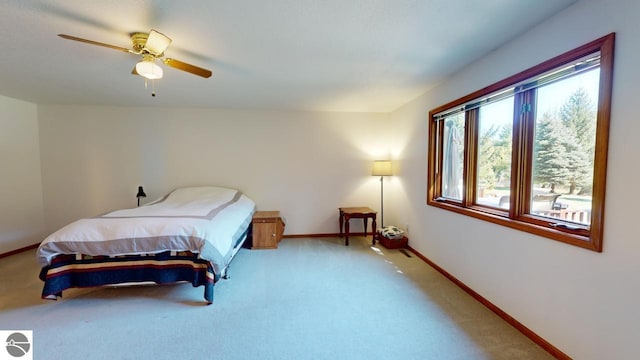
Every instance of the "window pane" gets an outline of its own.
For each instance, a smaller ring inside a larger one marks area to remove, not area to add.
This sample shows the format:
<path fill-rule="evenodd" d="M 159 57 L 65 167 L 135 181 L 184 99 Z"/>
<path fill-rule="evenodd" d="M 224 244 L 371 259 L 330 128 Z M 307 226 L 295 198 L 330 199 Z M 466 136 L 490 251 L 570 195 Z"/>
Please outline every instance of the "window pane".
<path fill-rule="evenodd" d="M 464 156 L 464 145 L 465 117 L 464 112 L 444 119 L 443 151 L 442 178 L 442 196 L 448 198 L 458 200 L 462 200 L 462 188 Z"/>
<path fill-rule="evenodd" d="M 477 177 L 476 204 L 509 209 L 511 165 L 514 96 L 496 102 L 480 107 L 478 127 L 478 144 L 476 170 Z"/>
<path fill-rule="evenodd" d="M 593 178 L 599 82 L 599 68 L 539 88 L 537 96 L 533 166 L 532 173 L 531 213 L 552 218 L 558 218 L 577 223 L 589 224 L 592 207 L 591 197 Z"/>

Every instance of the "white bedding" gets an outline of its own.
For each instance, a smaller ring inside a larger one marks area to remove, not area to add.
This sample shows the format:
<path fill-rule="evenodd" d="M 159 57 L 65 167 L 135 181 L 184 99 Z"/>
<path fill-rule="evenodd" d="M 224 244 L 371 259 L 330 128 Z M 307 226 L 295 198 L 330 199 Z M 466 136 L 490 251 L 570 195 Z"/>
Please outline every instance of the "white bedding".
<path fill-rule="evenodd" d="M 212 262 L 216 273 L 222 271 L 230 259 L 234 244 L 247 228 L 251 220 L 255 205 L 253 201 L 234 188 L 208 187 L 181 188 L 154 202 L 140 207 L 114 211 L 95 218 L 80 219 L 62 228 L 49 236 L 40 244 L 37 254 L 40 265 L 44 267 L 50 264 L 54 256 L 61 254 L 79 254 L 96 256 L 105 255 L 112 256 L 157 253 L 169 250 L 174 251 L 191 251 Z"/>

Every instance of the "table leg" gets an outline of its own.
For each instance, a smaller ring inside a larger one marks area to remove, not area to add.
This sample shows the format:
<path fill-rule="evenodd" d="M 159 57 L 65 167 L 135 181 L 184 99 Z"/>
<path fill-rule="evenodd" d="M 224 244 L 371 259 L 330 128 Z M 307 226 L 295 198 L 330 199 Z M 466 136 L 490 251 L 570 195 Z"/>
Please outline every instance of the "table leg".
<path fill-rule="evenodd" d="M 350 217 L 346 216 L 344 222 L 345 220 L 345 225 L 344 223 L 345 229 L 345 246 L 348 246 L 349 244 L 349 235 L 350 229 L 349 222 L 349 218 Z"/>
<path fill-rule="evenodd" d="M 343 217 L 344 215 L 342 210 L 339 211 L 339 215 L 340 237 L 344 236 L 343 235 L 343 221 L 344 221 Z"/>
<path fill-rule="evenodd" d="M 375 214 L 372 218 L 372 242 L 374 246 L 375 244 L 375 234 L 377 230 L 376 216 Z"/>
<path fill-rule="evenodd" d="M 366 238 L 367 227 L 368 223 L 368 219 L 369 218 L 365 217 L 363 219 L 364 227 L 363 225 L 364 232 L 363 236 Z"/>

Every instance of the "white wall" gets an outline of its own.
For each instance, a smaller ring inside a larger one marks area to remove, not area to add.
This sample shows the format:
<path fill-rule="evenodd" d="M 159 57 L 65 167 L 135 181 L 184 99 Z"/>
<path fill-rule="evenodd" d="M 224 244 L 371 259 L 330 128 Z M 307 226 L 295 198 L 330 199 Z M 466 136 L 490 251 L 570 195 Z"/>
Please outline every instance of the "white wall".
<path fill-rule="evenodd" d="M 0 132 L 2 181 L 0 185 L 0 253 L 37 242 L 42 226 L 43 199 L 47 233 L 73 220 L 118 208 L 135 206 L 137 185 L 144 185 L 150 200 L 178 186 L 213 184 L 237 187 L 255 199 L 260 210 L 280 210 L 287 219 L 287 234 L 337 232 L 337 206 L 352 205 L 379 207 L 379 181 L 370 175 L 371 159 L 393 157 L 396 175 L 385 180 L 385 222 L 410 226 L 409 235 L 412 246 L 564 352 L 577 359 L 637 359 L 636 343 L 639 335 L 640 313 L 635 307 L 640 295 L 640 243 L 634 225 L 639 215 L 634 201 L 640 169 L 636 164 L 640 151 L 640 125 L 636 113 L 640 27 L 640 3 L 633 0 L 583 0 L 487 56 L 430 92 L 389 114 L 317 113 L 273 111 L 235 111 L 204 109 L 169 109 L 39 105 L 35 105 L 0 97 Z M 596 253 L 425 205 L 426 187 L 427 111 L 613 31 L 617 32 L 603 253 Z M 39 181 L 38 136 L 42 163 L 42 189 Z M 387 128 L 395 131 L 391 139 L 384 132 Z"/>
<path fill-rule="evenodd" d="M 0 254 L 38 243 L 41 239 L 44 228 L 40 160 L 38 137 L 37 106 L 31 103 L 0 96 Z"/>
<path fill-rule="evenodd" d="M 39 105 L 40 140 L 41 144 L 45 214 L 48 232 L 79 218 L 96 215 L 113 209 L 135 206 L 137 186 L 143 184 L 148 202 L 179 186 L 218 185 L 238 188 L 256 201 L 258 210 L 280 210 L 287 222 L 284 234 L 338 233 L 338 206 L 369 206 L 375 209 L 379 208 L 379 181 L 370 175 L 373 159 L 388 156 L 388 144 L 380 140 L 389 120 L 389 114 L 339 113 L 194 109 L 138 108 L 48 105 Z M 362 229 L 354 221 L 354 230 Z"/>
<path fill-rule="evenodd" d="M 574 359 L 639 359 L 640 317 L 637 304 L 640 297 L 640 240 L 636 226 L 640 213 L 636 201 L 640 168 L 636 165 L 640 154 L 638 107 L 640 39 L 640 1 L 583 0 L 455 75 L 433 90 L 394 112 L 391 121 L 396 132 L 393 152 L 398 152 L 398 173 L 393 184 L 392 220 L 399 224 L 410 222 L 410 245 Z M 426 205 L 426 164 L 428 111 L 434 108 L 611 32 L 616 32 L 612 115 L 611 120 L 603 253 L 597 253 L 496 225 Z"/>

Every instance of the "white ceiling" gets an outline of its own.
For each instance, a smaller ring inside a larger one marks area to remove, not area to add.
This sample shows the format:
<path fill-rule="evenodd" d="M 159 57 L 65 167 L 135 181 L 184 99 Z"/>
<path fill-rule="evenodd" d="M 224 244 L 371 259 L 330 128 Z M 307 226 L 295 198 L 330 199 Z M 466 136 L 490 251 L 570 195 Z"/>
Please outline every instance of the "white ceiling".
<path fill-rule="evenodd" d="M 0 8 L 0 95 L 38 103 L 82 104 L 128 106 L 208 107 L 331 111 L 389 112 L 418 96 L 446 77 L 571 4 L 577 0 L 191 0 L 187 1 L 115 0 L 1 0 Z M 141 77 L 130 74 L 138 59 L 136 55 L 62 39 L 55 35 L 62 33 L 129 48 L 131 32 L 148 32 L 152 27 L 174 39 L 165 56 L 211 69 L 215 75 L 206 79 L 164 66 L 164 78 L 155 82 L 156 97 L 152 98 Z"/>

